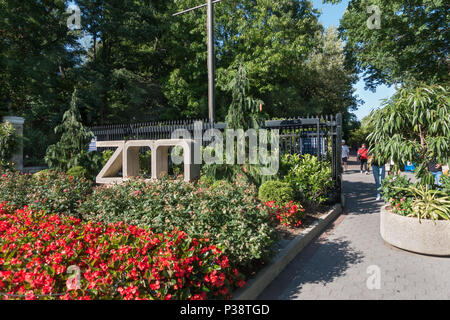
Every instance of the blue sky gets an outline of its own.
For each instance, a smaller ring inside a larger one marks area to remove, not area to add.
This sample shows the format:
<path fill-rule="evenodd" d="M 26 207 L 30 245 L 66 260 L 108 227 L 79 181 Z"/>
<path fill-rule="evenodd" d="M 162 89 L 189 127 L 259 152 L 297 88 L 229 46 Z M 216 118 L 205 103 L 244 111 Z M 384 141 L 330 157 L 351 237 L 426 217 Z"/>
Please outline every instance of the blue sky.
<path fill-rule="evenodd" d="M 376 88 L 376 92 L 372 92 L 364 89 L 364 81 L 361 79 L 355 86 L 357 97 L 365 102 L 360 106 L 357 111 L 354 112 L 358 118 L 360 120 L 367 115 L 374 109 L 380 107 L 382 100 L 391 96 L 395 92 L 394 88 L 381 85 Z M 314 7 L 321 10 L 322 13 L 319 19 L 322 24 L 326 27 L 333 25 L 337 27 L 339 26 L 339 21 L 346 9 L 349 2 L 349 0 L 344 0 L 340 3 L 335 5 L 329 4 L 323 4 L 321 0 L 313 0 Z"/>

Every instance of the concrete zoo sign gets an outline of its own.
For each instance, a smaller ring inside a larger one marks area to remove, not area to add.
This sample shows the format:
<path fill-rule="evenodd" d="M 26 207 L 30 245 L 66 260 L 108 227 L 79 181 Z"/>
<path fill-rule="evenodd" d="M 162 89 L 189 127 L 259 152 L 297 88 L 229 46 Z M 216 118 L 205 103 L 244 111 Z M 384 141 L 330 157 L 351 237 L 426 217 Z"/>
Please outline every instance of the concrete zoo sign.
<path fill-rule="evenodd" d="M 140 166 L 139 159 L 139 151 L 141 147 L 149 147 L 151 150 L 151 173 L 152 179 L 157 179 L 168 173 L 168 166 L 169 148 L 174 147 L 180 147 L 183 149 L 184 171 L 184 180 L 188 182 L 199 178 L 200 174 L 201 164 L 194 164 L 194 148 L 199 148 L 198 143 L 193 140 L 185 139 L 169 139 L 167 140 L 146 140 L 124 141 L 96 141 L 96 147 L 115 147 L 117 148 L 111 157 L 96 178 L 96 182 L 100 184 L 106 184 L 121 183 L 130 177 L 134 177 L 139 175 Z M 117 176 L 121 168 L 122 170 L 122 177 Z"/>

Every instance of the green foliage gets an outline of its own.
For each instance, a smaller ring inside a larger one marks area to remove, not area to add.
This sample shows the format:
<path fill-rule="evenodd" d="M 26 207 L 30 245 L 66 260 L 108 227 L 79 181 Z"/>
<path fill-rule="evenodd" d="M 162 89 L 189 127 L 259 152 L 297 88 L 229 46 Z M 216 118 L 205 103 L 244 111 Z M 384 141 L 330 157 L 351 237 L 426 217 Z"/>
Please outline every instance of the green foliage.
<path fill-rule="evenodd" d="M 442 190 L 448 194 L 450 194 L 450 176 L 442 175 L 440 179 L 442 186 L 441 185 Z"/>
<path fill-rule="evenodd" d="M 276 181 L 268 181 L 264 183 L 260 186 L 258 195 L 261 200 L 265 202 L 275 201 L 275 204 L 279 206 L 283 206 L 293 200 L 295 195 L 294 191 L 292 187 L 288 182 Z"/>
<path fill-rule="evenodd" d="M 78 208 L 80 204 L 92 190 L 92 183 L 84 178 L 78 177 L 71 177 L 64 173 L 50 170 L 45 170 L 33 175 L 9 171 L 3 172 L 0 178 L 0 201 L 6 201 L 10 204 L 18 208 L 22 207 L 26 205 L 38 211 L 43 210 L 49 213 L 57 212 L 63 214 L 78 216 Z"/>
<path fill-rule="evenodd" d="M 357 148 L 358 148 L 365 143 L 368 147 L 369 145 L 368 136 L 373 130 L 372 124 L 370 122 L 370 118 L 371 117 L 367 116 L 362 119 L 360 126 L 352 131 L 351 130 L 350 136 L 347 142 L 347 145 Z"/>
<path fill-rule="evenodd" d="M 352 120 L 352 116 L 349 112 L 355 110 L 359 102 L 354 95 L 354 86 L 358 79 L 354 67 L 346 62 L 343 47 L 344 45 L 335 27 L 331 26 L 321 33 L 317 32 L 315 36 L 319 42 L 311 54 L 305 67 L 307 71 L 307 76 L 308 82 L 311 86 L 312 93 L 310 101 L 306 102 L 309 107 L 308 114 L 312 111 L 321 114 L 330 114 L 343 113 L 343 125 L 344 133 L 347 133 L 347 126 Z M 287 117 L 292 116 L 287 113 Z"/>
<path fill-rule="evenodd" d="M 384 201 L 391 204 L 393 213 L 411 217 L 416 217 L 419 219 L 429 219 L 436 220 L 441 219 L 450 220 L 450 197 L 445 185 L 444 185 L 442 190 L 435 190 L 429 189 L 428 185 L 421 185 L 418 183 L 412 184 L 409 180 L 404 177 L 389 177 L 383 180 L 381 190 Z"/>
<path fill-rule="evenodd" d="M 42 126 L 35 129 L 30 128 L 30 123 L 28 123 L 26 118 L 24 125 L 23 149 L 24 159 L 24 166 L 45 166 L 45 156 L 48 146 L 57 142 L 57 136 L 52 133 L 50 135 L 50 129 Z M 30 121 L 35 122 L 31 118 Z M 55 129 L 53 127 L 51 130 Z"/>
<path fill-rule="evenodd" d="M 49 169 L 45 169 L 40 171 L 39 171 L 33 174 L 34 177 L 38 177 L 43 175 L 47 175 L 50 171 L 53 171 Z"/>
<path fill-rule="evenodd" d="M 420 220 L 421 219 L 440 220 L 450 220 L 450 198 L 449 194 L 443 191 L 439 190 L 435 190 L 429 189 L 427 185 L 425 186 L 411 186 L 407 188 L 399 188 L 400 191 L 408 192 L 413 198 L 412 207 L 412 212 L 408 216 L 412 217 L 416 217 Z"/>
<path fill-rule="evenodd" d="M 77 105 L 78 101 L 76 89 L 72 95 L 72 99 L 70 107 L 64 114 L 62 123 L 55 128 L 55 134 L 61 134 L 61 138 L 55 145 L 49 146 L 46 153 L 45 160 L 50 168 L 65 171 L 75 166 L 81 165 L 84 161 L 88 161 L 87 157 L 93 157 L 87 152 L 89 144 L 93 137 L 93 133 L 82 125 L 81 118 Z"/>
<path fill-rule="evenodd" d="M 390 203 L 394 212 L 398 214 L 406 216 L 412 213 L 412 204 L 413 198 L 410 193 L 408 188 L 412 185 L 409 179 L 403 176 L 394 176 L 390 175 L 382 181 L 382 185 L 380 189 L 383 200 L 387 203 Z"/>
<path fill-rule="evenodd" d="M 43 1 L 1 0 L 0 6 L 0 112 L 26 117 L 26 126 L 43 129 L 45 133 L 50 134 L 49 128 L 53 129 L 54 118 L 60 116 L 61 107 L 73 90 L 74 79 L 72 69 L 79 61 L 80 51 L 75 32 L 68 32 L 66 8 L 67 0 Z"/>
<path fill-rule="evenodd" d="M 102 154 L 102 166 L 104 167 L 111 157 L 113 155 L 114 151 L 108 149 L 108 150 L 103 151 Z"/>
<path fill-rule="evenodd" d="M 302 201 L 312 205 L 325 203 L 329 198 L 329 193 L 333 185 L 331 173 L 331 165 L 326 161 L 319 161 L 317 157 L 308 154 L 302 155 L 295 154 L 291 155 L 287 154 L 281 158 L 281 165 L 284 177 L 283 181 L 290 184 L 296 193 L 298 198 Z"/>
<path fill-rule="evenodd" d="M 373 89 L 380 83 L 393 84 L 416 83 L 420 81 L 439 83 L 445 83 L 449 80 L 447 67 L 449 42 L 448 29 L 448 4 L 444 1 L 427 0 L 421 1 L 385 0 L 351 0 L 341 21 L 340 30 L 346 45 L 346 52 L 348 60 L 356 63 L 359 72 L 364 72 L 366 85 Z M 378 6 L 381 20 L 380 29 L 371 29 L 367 26 L 367 22 L 374 13 L 367 13 L 368 8 L 371 4 Z M 326 0 L 333 3 L 340 2 L 335 0 Z"/>
<path fill-rule="evenodd" d="M 2 122 L 4 123 L 0 123 L 0 164 L 5 164 L 10 161 L 12 156 L 14 152 L 18 147 L 19 139 L 17 135 L 14 127 L 11 123 L 7 122 Z"/>
<path fill-rule="evenodd" d="M 227 88 L 232 94 L 232 102 L 230 106 L 226 120 L 227 129 L 241 130 L 245 131 L 249 129 L 253 129 L 257 130 L 260 126 L 260 122 L 264 121 L 264 116 L 260 113 L 259 106 L 263 105 L 262 101 L 254 99 L 248 95 L 249 83 L 247 76 L 247 72 L 244 66 L 240 65 L 234 77 Z M 237 164 L 237 146 L 233 139 L 235 159 L 233 159 L 233 164 L 227 164 L 226 153 L 223 153 L 223 164 L 208 164 L 203 167 L 203 174 L 217 180 L 223 180 L 234 181 L 237 176 L 243 176 L 248 181 L 258 186 L 268 178 L 261 175 L 261 165 L 249 163 L 248 155 L 250 151 L 247 139 L 245 142 L 245 162 L 242 164 Z M 208 148 L 204 151 L 214 156 L 214 151 Z M 224 145 L 227 143 L 225 137 Z"/>
<path fill-rule="evenodd" d="M 386 102 L 384 108 L 371 113 L 369 125 L 374 129 L 368 138 L 373 147 L 373 151 L 384 156 L 386 160 L 392 158 L 397 164 L 409 161 L 416 164 L 416 175 L 421 178 L 424 185 L 433 183 L 433 177 L 427 170 L 428 163 L 434 159 L 441 163 L 448 163 L 450 158 L 450 115 L 448 87 L 423 85 L 413 88 L 401 88 L 390 101 Z"/>
<path fill-rule="evenodd" d="M 73 176 L 75 178 L 86 178 L 88 177 L 88 173 L 86 169 L 80 166 L 75 166 L 67 171 L 67 175 L 69 176 Z"/>
<path fill-rule="evenodd" d="M 175 227 L 188 233 L 189 237 L 203 237 L 210 238 L 212 242 L 218 245 L 230 259 L 232 265 L 242 267 L 246 270 L 250 270 L 255 262 L 261 259 L 266 260 L 270 255 L 275 234 L 267 211 L 262 208 L 262 203 L 257 199 L 255 187 L 238 180 L 234 184 L 222 183 L 213 187 L 206 185 L 197 186 L 180 180 L 171 181 L 163 179 L 151 182 L 137 181 L 129 181 L 119 185 L 98 187 L 81 206 L 81 212 L 86 219 L 108 223 L 122 221 L 131 224 L 150 227 L 156 233 L 166 231 Z"/>
<path fill-rule="evenodd" d="M 77 86 L 82 104 L 81 112 L 89 124 L 121 123 L 149 119 L 157 119 L 164 111 L 163 107 L 167 106 L 166 100 L 161 91 L 160 81 L 168 72 L 164 57 L 170 58 L 171 39 L 167 29 L 172 19 L 168 8 L 174 6 L 168 1 L 156 0 L 132 1 L 134 0 L 93 2 L 90 0 L 80 0 L 75 3 L 80 7 L 82 19 L 80 34 L 90 37 L 90 41 L 86 41 L 85 50 L 82 56 L 84 62 L 79 69 L 75 71 L 77 78 Z"/>
<path fill-rule="evenodd" d="M 172 17 L 173 13 L 194 5 L 192 0 L 97 1 L 85 0 L 75 1 L 81 9 L 81 30 L 67 30 L 66 1 L 59 0 L 55 2 L 3 0 L 0 6 L 0 115 L 8 113 L 25 117 L 25 164 L 41 165 L 48 146 L 57 143 L 53 130 L 60 122 L 65 110 L 64 105 L 77 87 L 80 102 L 78 106 L 84 125 L 91 126 L 105 124 L 192 118 L 207 118 L 207 77 L 205 41 L 206 33 L 205 23 L 206 11 L 201 9 L 189 14 Z M 268 1 L 228 0 L 215 7 L 215 31 L 217 72 L 216 99 L 216 120 L 223 121 L 229 113 L 234 97 L 230 85 L 242 66 L 247 72 L 248 86 L 241 101 L 247 104 L 249 96 L 264 100 L 263 114 L 268 117 L 301 115 L 307 113 L 335 114 L 340 111 L 347 116 L 358 105 L 351 88 L 356 74 L 350 64 L 345 63 L 341 42 L 334 28 L 324 31 L 318 19 L 320 13 L 314 9 L 311 1 L 295 0 Z M 255 98 L 252 104 L 243 107 L 260 107 Z"/>
<path fill-rule="evenodd" d="M 243 65 L 240 65 L 234 77 L 227 88 L 232 94 L 232 102 L 228 110 L 228 114 L 226 118 L 227 129 L 243 129 L 244 131 L 251 128 L 259 128 L 258 120 L 260 120 L 258 114 L 259 110 L 258 109 L 261 104 L 262 107 L 263 101 L 253 99 L 248 93 L 249 87 L 249 81 L 246 69 Z"/>
<path fill-rule="evenodd" d="M 139 154 L 140 168 L 140 174 L 143 175 L 151 175 L 151 150 L 147 150 L 145 154 Z"/>

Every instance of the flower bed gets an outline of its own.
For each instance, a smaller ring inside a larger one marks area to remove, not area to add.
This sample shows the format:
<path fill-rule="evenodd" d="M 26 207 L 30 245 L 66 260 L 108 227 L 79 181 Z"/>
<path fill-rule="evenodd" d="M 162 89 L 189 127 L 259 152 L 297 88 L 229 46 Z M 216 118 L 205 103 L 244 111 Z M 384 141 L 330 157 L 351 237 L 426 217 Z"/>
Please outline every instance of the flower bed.
<path fill-rule="evenodd" d="M 135 225 L 149 227 L 155 232 L 162 232 L 176 228 L 183 230 L 191 237 L 207 237 L 224 252 L 230 260 L 231 265 L 248 275 L 260 267 L 262 261 L 268 261 L 272 253 L 272 245 L 276 242 L 275 226 L 263 204 L 258 198 L 254 187 L 240 179 L 233 183 L 218 182 L 213 185 L 187 183 L 182 180 L 163 180 L 148 182 L 140 180 L 135 181 L 131 180 L 119 185 L 97 187 L 94 191 L 80 206 L 80 211 L 85 219 L 110 223 L 122 221 Z"/>
<path fill-rule="evenodd" d="M 76 218 L 34 211 L 26 207 L 22 209 L 14 209 L 1 202 L 0 207 L 0 290 L 6 299 L 190 299 L 230 299 L 233 288 L 244 286 L 243 276 L 229 265 L 228 258 L 207 239 L 190 239 L 185 232 L 176 230 L 157 234 L 147 229 L 125 224 L 121 222 L 113 224 L 91 223 L 83 222 Z M 81 270 L 80 280 L 74 282 L 70 272 L 73 268 Z"/>
<path fill-rule="evenodd" d="M 302 224 L 302 219 L 304 216 L 305 209 L 299 204 L 296 204 L 292 201 L 283 206 L 278 206 L 274 201 L 270 201 L 265 203 L 266 206 L 272 219 L 278 222 L 283 226 L 296 228 Z"/>
<path fill-rule="evenodd" d="M 33 176 L 16 172 L 7 171 L 0 174 L 0 201 L 6 201 L 17 208 L 27 205 L 30 209 L 74 216 L 83 220 L 107 223 L 121 222 L 142 227 L 149 227 L 153 232 L 160 233 L 176 229 L 185 231 L 190 238 L 208 238 L 228 256 L 231 265 L 246 274 L 250 274 L 261 266 L 261 262 L 269 259 L 272 253 L 271 245 L 276 241 L 275 229 L 267 211 L 257 197 L 255 187 L 240 179 L 233 183 L 218 182 L 213 185 L 187 183 L 180 179 L 146 182 L 142 180 L 128 181 L 119 185 L 92 187 L 91 183 L 85 179 L 51 171 L 47 171 Z"/>
<path fill-rule="evenodd" d="M 68 215 L 79 215 L 78 207 L 92 191 L 92 182 L 83 178 L 77 177 L 73 177 L 64 173 L 60 173 L 49 170 L 45 170 L 34 175 L 21 173 L 16 171 L 5 171 L 0 173 L 0 201 L 8 201 L 9 204 L 20 208 L 26 206 L 35 210 L 43 210 Z"/>

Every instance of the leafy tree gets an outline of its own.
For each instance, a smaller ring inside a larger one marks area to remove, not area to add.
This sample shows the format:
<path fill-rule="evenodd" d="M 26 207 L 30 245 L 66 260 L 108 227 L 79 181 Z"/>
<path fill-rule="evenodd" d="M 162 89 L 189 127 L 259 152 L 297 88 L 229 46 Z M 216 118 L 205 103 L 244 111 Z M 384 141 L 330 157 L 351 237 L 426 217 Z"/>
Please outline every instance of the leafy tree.
<path fill-rule="evenodd" d="M 396 84 L 425 82 L 430 83 L 445 83 L 449 78 L 449 65 L 448 54 L 449 50 L 448 3 L 442 0 L 412 0 L 408 1 L 398 0 L 351 0 L 341 21 L 340 30 L 346 43 L 347 59 L 356 62 L 359 71 L 364 72 L 366 85 L 373 90 L 378 84 Z M 379 29 L 367 27 L 367 22 L 376 11 L 368 12 L 368 8 L 373 5 L 378 6 L 380 15 L 380 23 Z M 326 0 L 324 2 L 337 3 L 341 0 Z"/>
<path fill-rule="evenodd" d="M 164 30 L 165 25 L 163 12 L 167 12 L 165 1 L 127 1 L 80 0 L 76 1 L 81 10 L 82 18 L 81 22 L 82 28 L 81 32 L 85 39 L 91 39 L 91 44 L 85 55 L 85 63 L 77 70 L 79 94 L 80 99 L 83 103 L 82 114 L 89 124 L 99 124 L 136 121 L 140 121 L 157 116 L 165 102 L 156 78 L 161 75 L 160 71 L 162 51 L 158 51 L 160 36 Z"/>
<path fill-rule="evenodd" d="M 329 27 L 322 33 L 315 34 L 320 40 L 320 44 L 314 50 L 308 59 L 307 67 L 309 71 L 309 83 L 311 84 L 312 96 L 311 101 L 315 108 L 317 113 L 328 114 L 344 113 L 356 110 L 358 101 L 354 95 L 354 90 L 353 85 L 358 79 L 355 69 L 346 65 L 344 53 L 343 44 L 335 27 Z"/>
<path fill-rule="evenodd" d="M 318 20 L 319 13 L 312 6 L 311 1 L 290 0 L 274 1 L 263 0 L 253 1 L 247 0 L 243 1 L 231 0 L 215 5 L 216 24 L 215 29 L 216 40 L 217 72 L 216 116 L 218 120 L 225 120 L 232 100 L 229 89 L 229 85 L 240 65 L 245 67 L 249 81 L 248 95 L 261 98 L 265 103 L 263 112 L 272 117 L 294 116 L 309 113 L 331 113 L 344 112 L 355 107 L 357 102 L 353 97 L 352 82 L 356 80 L 354 70 L 343 64 L 344 58 L 342 44 L 335 31 L 324 32 Z M 170 108 L 188 117 L 207 117 L 206 28 L 205 29 L 206 11 L 201 9 L 172 19 L 170 35 L 173 39 L 170 50 L 171 54 L 167 60 L 171 67 L 170 76 L 162 81 L 165 94 L 169 101 Z M 190 7 L 193 3 L 188 0 L 176 1 L 175 11 Z M 331 69 L 334 77 L 325 76 Z M 316 64 L 310 63 L 315 59 Z"/>
<path fill-rule="evenodd" d="M 64 114 L 62 123 L 55 128 L 55 134 L 61 134 L 60 140 L 54 145 L 49 146 L 46 153 L 45 160 L 50 168 L 59 170 L 66 171 L 76 166 L 82 165 L 86 162 L 88 146 L 93 137 L 93 133 L 82 124 L 80 114 L 77 105 L 78 104 L 77 91 L 75 90 L 72 96 L 72 99 L 70 107 Z"/>
<path fill-rule="evenodd" d="M 348 145 L 354 147 L 358 147 L 362 145 L 364 142 L 367 146 L 369 143 L 368 136 L 373 130 L 374 129 L 372 125 L 370 116 L 365 116 L 362 120 L 359 127 L 355 129 L 350 132 L 350 136 L 347 142 Z"/>
<path fill-rule="evenodd" d="M 374 153 L 384 156 L 385 160 L 392 158 L 397 164 L 409 161 L 416 164 L 416 174 L 427 184 L 432 183 L 433 178 L 427 171 L 427 164 L 434 159 L 441 163 L 448 163 L 450 156 L 450 116 L 448 87 L 437 85 L 423 85 L 413 88 L 401 88 L 383 108 L 372 113 L 368 125 L 373 127 L 373 132 L 368 136 L 369 142 L 372 142 Z"/>
<path fill-rule="evenodd" d="M 192 0 L 146 0 L 142 1 L 80 0 L 74 2 L 81 8 L 81 30 L 68 30 L 66 21 L 69 15 L 64 12 L 71 1 L 32 1 L 0 0 L 0 112 L 25 116 L 24 143 L 25 161 L 36 162 L 43 158 L 47 146 L 56 143 L 57 137 L 51 133 L 62 117 L 74 88 L 78 88 L 79 111 L 85 124 L 90 126 L 104 124 L 136 121 L 207 117 L 206 12 L 204 8 L 173 18 L 173 13 L 199 4 Z M 279 1 L 257 0 L 228 0 L 215 5 L 216 19 L 215 31 L 217 66 L 216 120 L 224 121 L 233 102 L 233 92 L 229 86 L 241 64 L 247 71 L 248 87 L 244 94 L 259 98 L 265 102 L 263 111 L 266 116 L 274 117 L 293 116 L 308 113 L 343 113 L 345 119 L 351 119 L 350 113 L 357 104 L 351 88 L 355 73 L 350 64 L 344 62 L 341 41 L 334 31 L 324 31 L 318 20 L 319 14 L 308 0 L 283 0 Z M 83 50 L 80 42 L 86 42 Z"/>
<path fill-rule="evenodd" d="M 226 120 L 227 129 L 240 129 L 244 131 L 251 129 L 259 129 L 260 122 L 264 120 L 259 114 L 259 107 L 263 105 L 263 102 L 255 99 L 248 95 L 249 82 L 247 76 L 247 72 L 244 66 L 240 65 L 234 77 L 230 83 L 228 88 L 232 93 L 232 100 Z M 249 164 L 247 156 L 243 165 L 234 163 L 232 164 L 227 164 L 224 158 L 224 164 L 211 164 L 203 166 L 205 175 L 218 180 L 225 179 L 233 182 L 237 175 L 242 175 L 250 181 L 259 185 L 263 180 L 260 174 L 260 165 Z M 247 155 L 250 149 L 247 141 L 245 141 L 245 151 Z M 237 154 L 237 147 L 234 145 L 235 154 Z"/>
<path fill-rule="evenodd" d="M 66 8 L 67 1 L 60 0 L 46 1 L 36 1 L 0 0 L 0 116 L 5 114 L 25 117 L 24 132 L 24 159 L 25 165 L 31 156 L 38 161 L 44 157 L 46 148 L 50 143 L 54 142 L 54 137 L 51 133 L 63 114 L 65 105 L 73 90 L 74 80 L 72 69 L 79 61 L 79 47 L 76 41 L 76 34 L 68 32 Z"/>
<path fill-rule="evenodd" d="M 232 129 L 243 129 L 244 131 L 250 128 L 258 128 L 259 126 L 258 121 L 260 117 L 258 115 L 259 109 L 257 108 L 262 107 L 263 103 L 261 100 L 256 100 L 248 95 L 249 83 L 247 76 L 247 72 L 244 66 L 241 65 L 237 71 L 235 77 L 230 83 L 228 88 L 232 93 L 232 100 L 226 119 L 227 128 Z"/>
<path fill-rule="evenodd" d="M 47 1 L 34 1 L 0 0 L 0 7 L 0 91 L 2 98 L 0 102 L 0 108 L 5 112 L 13 113 L 17 115 L 24 115 L 29 105 L 29 97 L 33 97 L 35 102 L 38 98 L 53 111 L 61 106 L 57 104 L 64 101 L 64 96 L 59 95 L 61 91 L 71 87 L 71 82 L 66 71 L 77 63 L 77 52 L 76 37 L 68 31 L 66 23 L 67 17 L 65 10 L 66 1 L 61 0 Z M 73 50 L 67 50 L 68 45 Z"/>

